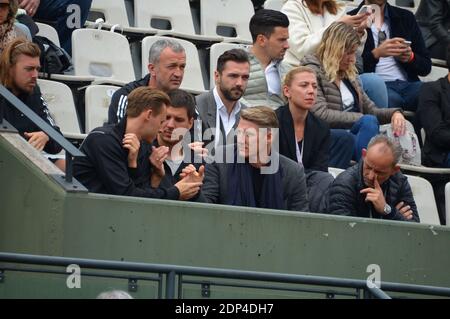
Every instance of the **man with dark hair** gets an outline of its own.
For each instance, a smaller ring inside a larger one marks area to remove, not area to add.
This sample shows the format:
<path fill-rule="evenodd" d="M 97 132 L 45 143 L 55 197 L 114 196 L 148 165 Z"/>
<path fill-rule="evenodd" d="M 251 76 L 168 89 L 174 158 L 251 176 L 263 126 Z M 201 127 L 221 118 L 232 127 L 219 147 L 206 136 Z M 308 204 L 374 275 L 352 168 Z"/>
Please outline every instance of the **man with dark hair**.
<path fill-rule="evenodd" d="M 29 42 L 25 39 L 19 38 L 11 42 L 4 50 L 0 58 L 0 83 L 10 90 L 14 95 L 45 121 L 59 131 L 59 130 L 49 112 L 45 101 L 37 84 L 38 73 L 40 68 L 40 49 L 36 44 Z M 57 143 L 52 140 L 32 122 L 2 97 L 0 97 L 0 112 L 3 109 L 5 119 L 18 130 L 21 135 L 36 149 L 51 154 L 58 154 L 62 149 Z M 64 170 L 64 159 L 54 162 L 60 169 Z"/>
<path fill-rule="evenodd" d="M 388 90 L 389 108 L 401 108 L 416 112 L 420 88 L 423 83 L 419 80 L 419 76 L 425 76 L 429 74 L 431 70 L 431 60 L 419 27 L 416 21 L 414 14 L 407 10 L 391 5 L 385 0 L 366 0 L 361 2 L 360 6 L 356 9 L 349 12 L 352 15 L 356 15 L 364 4 L 374 4 L 380 6 L 381 10 L 380 19 L 380 27 L 374 22 L 371 27 L 366 29 L 367 33 L 367 39 L 362 56 L 365 73 L 377 73 L 385 82 Z"/>
<path fill-rule="evenodd" d="M 157 152 L 151 152 L 151 145 L 159 132 L 161 125 L 166 120 L 166 108 L 170 103 L 170 99 L 164 92 L 146 87 L 141 87 L 134 90 L 128 97 L 127 116 L 118 124 L 96 128 L 87 136 L 80 149 L 87 157 L 77 158 L 74 162 L 74 176 L 91 192 L 127 196 L 188 200 L 197 194 L 202 182 L 189 182 L 185 180 L 181 180 L 173 186 L 166 188 L 159 186 L 164 177 L 164 161 L 166 157 Z"/>
<path fill-rule="evenodd" d="M 250 67 L 247 53 L 241 49 L 233 49 L 223 53 L 218 59 L 217 68 L 215 72 L 215 80 L 216 86 L 211 90 L 196 97 L 197 108 L 202 125 L 202 130 L 207 131 L 203 135 L 203 141 L 207 143 L 214 140 L 214 144 L 208 148 L 212 149 L 220 145 L 226 144 L 228 141 L 227 137 L 231 131 L 237 127 L 239 120 L 239 113 L 246 106 L 239 102 L 247 87 Z"/>
<path fill-rule="evenodd" d="M 450 44 L 447 45 L 447 66 L 449 71 L 447 75 L 433 82 L 427 82 L 423 84 L 420 94 L 417 115 L 426 134 L 424 145 L 422 152 L 422 162 L 424 166 L 450 168 Z M 434 190 L 440 218 L 441 224 L 446 224 L 445 211 L 445 184 L 450 181 L 448 176 L 443 174 L 440 176 L 435 176 L 431 181 Z"/>
<path fill-rule="evenodd" d="M 237 130 L 237 143 L 219 149 L 223 152 L 216 152 L 215 162 L 206 165 L 205 176 L 205 181 L 198 200 L 204 202 L 229 205 L 265 208 L 308 212 L 309 208 L 304 170 L 303 166 L 276 152 L 278 141 L 276 129 L 278 129 L 278 121 L 275 113 L 271 108 L 263 106 L 242 109 L 241 118 Z"/>
<path fill-rule="evenodd" d="M 116 91 L 112 97 L 108 113 L 108 124 L 116 124 L 125 117 L 128 101 L 127 95 L 137 88 L 146 86 L 160 90 L 167 93 L 172 90 L 179 88 L 183 80 L 186 63 L 186 55 L 185 50 L 181 44 L 174 39 L 159 39 L 151 47 L 149 51 L 149 60 L 148 69 L 149 73 L 143 78 L 137 81 L 130 82 L 120 89 Z"/>
<path fill-rule="evenodd" d="M 384 135 L 376 135 L 370 142 L 367 149 L 363 149 L 362 158 L 359 164 L 352 167 L 339 175 L 335 180 L 324 197 L 322 213 L 371 218 L 404 221 L 420 222 L 417 209 L 407 177 L 401 173 L 398 163 L 401 157 L 402 151 L 401 147 Z"/>
<path fill-rule="evenodd" d="M 161 127 L 154 144 L 154 151 L 160 158 L 164 157 L 164 177 L 161 182 L 160 187 L 168 188 L 176 184 L 180 179 L 180 175 L 184 168 L 191 165 L 203 175 L 204 168 L 200 168 L 203 161 L 201 154 L 196 153 L 193 149 L 195 145 L 201 150 L 202 143 L 198 142 L 191 143 L 191 136 L 190 131 L 193 126 L 195 113 L 195 101 L 193 96 L 187 92 L 179 89 L 176 89 L 168 93 L 171 103 L 167 106 L 166 113 L 166 118 Z"/>
<path fill-rule="evenodd" d="M 247 89 L 244 95 L 244 103 L 250 106 L 267 105 L 274 109 L 285 104 L 282 93 L 281 86 L 282 80 L 286 73 L 290 70 L 291 66 L 282 62 L 285 54 L 289 46 L 288 42 L 289 34 L 288 28 L 289 24 L 288 18 L 285 14 L 275 10 L 261 9 L 251 18 L 249 26 L 253 41 L 253 46 L 248 50 L 250 61 L 250 76 Z"/>

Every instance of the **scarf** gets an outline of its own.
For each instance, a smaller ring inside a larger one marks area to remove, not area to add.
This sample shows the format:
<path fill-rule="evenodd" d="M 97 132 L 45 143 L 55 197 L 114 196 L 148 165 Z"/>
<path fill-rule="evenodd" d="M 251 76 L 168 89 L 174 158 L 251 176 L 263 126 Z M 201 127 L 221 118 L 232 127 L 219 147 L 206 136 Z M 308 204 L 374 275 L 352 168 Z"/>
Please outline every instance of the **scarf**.
<path fill-rule="evenodd" d="M 253 174 L 254 169 L 248 162 L 242 163 L 237 163 L 237 154 L 238 152 L 235 146 L 234 157 L 234 163 L 227 165 L 227 182 L 228 186 L 227 205 L 265 208 L 274 209 L 287 209 L 284 202 L 283 193 L 282 174 L 281 165 L 275 174 L 269 174 L 261 175 L 262 181 L 261 190 L 259 194 L 255 194 L 254 190 L 255 188 Z M 259 169 L 257 174 L 260 174 Z"/>

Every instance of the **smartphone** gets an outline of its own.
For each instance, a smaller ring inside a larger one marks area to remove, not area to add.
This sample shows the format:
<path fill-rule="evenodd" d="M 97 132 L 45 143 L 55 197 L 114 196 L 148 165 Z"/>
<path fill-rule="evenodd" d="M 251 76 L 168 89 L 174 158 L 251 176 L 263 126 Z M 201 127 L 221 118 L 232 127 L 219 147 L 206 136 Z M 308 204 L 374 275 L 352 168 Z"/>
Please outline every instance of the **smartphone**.
<path fill-rule="evenodd" d="M 372 7 L 369 5 L 366 5 L 362 6 L 358 13 L 358 14 L 362 14 L 367 13 L 367 12 L 372 13 Z"/>
<path fill-rule="evenodd" d="M 410 41 L 406 41 L 405 39 L 404 43 L 409 46 L 411 46 L 412 42 Z"/>

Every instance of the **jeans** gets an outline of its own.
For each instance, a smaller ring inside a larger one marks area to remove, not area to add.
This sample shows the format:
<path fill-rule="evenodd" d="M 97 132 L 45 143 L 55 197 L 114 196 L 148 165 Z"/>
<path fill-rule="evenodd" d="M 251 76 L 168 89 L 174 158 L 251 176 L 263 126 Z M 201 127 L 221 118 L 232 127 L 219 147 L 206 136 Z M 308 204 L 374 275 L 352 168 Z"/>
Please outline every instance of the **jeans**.
<path fill-rule="evenodd" d="M 374 73 L 365 73 L 359 75 L 360 80 L 363 88 L 368 97 L 374 102 L 377 107 L 382 108 L 388 108 L 389 104 L 388 93 L 386 85 L 383 79 L 378 75 Z"/>
<path fill-rule="evenodd" d="M 88 16 L 92 0 L 41 0 L 40 4 L 36 13 L 35 18 L 51 22 L 57 22 L 55 27 L 58 33 L 62 47 L 72 56 L 72 46 L 71 39 L 72 33 L 77 27 L 83 27 Z M 79 5 L 79 10 L 71 8 L 68 8 L 69 5 Z M 72 25 L 79 21 L 80 22 L 79 26 Z M 75 16 L 79 12 L 81 16 Z"/>
<path fill-rule="evenodd" d="M 449 168 L 450 168 L 450 154 L 449 152 L 447 159 L 445 163 L 446 163 L 446 167 Z"/>
<path fill-rule="evenodd" d="M 372 115 L 365 115 L 355 123 L 349 131 L 355 136 L 355 145 L 353 155 L 355 160 L 359 162 L 362 153 L 362 149 L 367 147 L 371 139 L 379 133 L 379 123 L 376 117 Z"/>
<path fill-rule="evenodd" d="M 402 109 L 415 112 L 417 110 L 419 93 L 422 85 L 422 81 L 411 82 L 396 80 L 398 81 L 385 82 L 388 90 L 389 102 L 389 107 L 394 108 L 402 108 Z"/>
<path fill-rule="evenodd" d="M 350 166 L 350 162 L 353 156 L 355 145 L 355 140 L 352 134 L 348 130 L 340 129 L 330 129 L 331 140 L 330 147 L 330 153 L 329 166 L 337 168 L 346 169 Z"/>

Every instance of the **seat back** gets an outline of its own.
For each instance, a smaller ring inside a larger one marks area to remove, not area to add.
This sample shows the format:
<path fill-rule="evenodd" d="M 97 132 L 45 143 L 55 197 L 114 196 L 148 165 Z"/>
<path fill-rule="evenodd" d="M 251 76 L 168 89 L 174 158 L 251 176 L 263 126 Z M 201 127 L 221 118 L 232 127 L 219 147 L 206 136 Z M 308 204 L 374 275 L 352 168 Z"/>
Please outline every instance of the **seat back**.
<path fill-rule="evenodd" d="M 47 24 L 36 22 L 37 27 L 38 25 L 39 31 L 36 35 L 45 37 L 51 41 L 56 45 L 59 47 L 61 46 L 58 34 L 55 28 Z"/>
<path fill-rule="evenodd" d="M 73 53 L 73 61 L 74 71 L 76 76 L 92 76 L 100 78 L 107 78 L 127 82 L 135 81 L 135 76 L 129 43 L 125 36 L 117 33 L 107 31 L 92 29 L 77 29 L 72 33 Z"/>
<path fill-rule="evenodd" d="M 44 99 L 47 103 L 49 111 L 63 134 L 80 134 L 81 132 L 79 124 L 75 105 L 71 89 L 65 84 L 59 82 L 47 80 L 39 79 L 38 84 L 41 90 Z"/>
<path fill-rule="evenodd" d="M 245 46 L 240 44 L 230 43 L 216 43 L 211 46 L 210 51 L 210 61 L 209 65 L 210 75 L 210 88 L 213 88 L 215 86 L 214 75 L 217 65 L 218 58 L 226 51 L 237 48 L 245 49 L 247 47 Z"/>
<path fill-rule="evenodd" d="M 151 47 L 157 40 L 162 39 L 169 39 L 174 40 L 178 42 L 182 45 L 185 50 L 186 54 L 186 66 L 182 83 L 180 87 L 182 89 L 197 91 L 204 91 L 205 89 L 200 62 L 198 51 L 194 44 L 186 40 L 174 38 L 165 37 L 161 36 L 149 36 L 144 38 L 142 42 L 142 74 L 144 75 L 148 73 L 148 61 L 149 51 Z"/>
<path fill-rule="evenodd" d="M 115 1 L 107 0 L 93 0 L 90 10 L 92 12 L 98 12 L 104 15 L 105 19 L 105 23 L 115 25 L 113 24 L 118 24 L 123 27 L 129 27 L 130 25 L 128 20 L 127 11 L 124 0 L 113 0 Z"/>
<path fill-rule="evenodd" d="M 417 208 L 421 223 L 435 225 L 440 225 L 440 221 L 434 194 L 432 186 L 426 179 L 416 176 L 406 175 L 410 184 Z"/>
<path fill-rule="evenodd" d="M 194 35 L 195 31 L 192 17 L 190 9 L 189 0 L 172 0 L 168 1 L 152 0 L 134 0 L 135 18 L 135 27 L 157 30 L 166 30 L 157 25 L 157 20 L 164 20 L 170 22 L 171 27 L 169 30 L 185 34 L 190 34 Z"/>
<path fill-rule="evenodd" d="M 273 10 L 280 11 L 285 1 L 281 0 L 266 0 L 264 3 L 264 7 L 265 9 L 269 9 Z"/>
<path fill-rule="evenodd" d="M 252 38 L 249 29 L 249 23 L 251 18 L 254 14 L 254 8 L 252 2 L 249 0 L 200 0 L 200 7 L 201 11 L 200 15 L 201 25 L 201 34 L 211 36 L 220 36 L 217 32 L 217 28 L 221 26 L 235 28 L 236 32 L 236 38 L 252 42 Z"/>
<path fill-rule="evenodd" d="M 450 225 L 450 182 L 446 184 L 445 189 L 445 200 L 446 218 L 446 225 Z"/>
<path fill-rule="evenodd" d="M 426 82 L 435 81 L 443 77 L 447 76 L 449 71 L 448 70 L 447 68 L 436 66 L 432 66 L 431 73 L 426 76 L 422 77 L 418 77 L 422 80 L 420 81 Z"/>
<path fill-rule="evenodd" d="M 108 109 L 113 95 L 115 91 L 120 88 L 116 86 L 102 85 L 91 85 L 86 89 L 85 98 L 85 106 L 86 128 L 86 132 L 88 133 L 92 130 L 97 127 L 102 126 L 107 122 L 108 118 Z"/>

